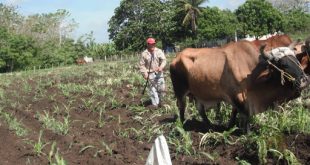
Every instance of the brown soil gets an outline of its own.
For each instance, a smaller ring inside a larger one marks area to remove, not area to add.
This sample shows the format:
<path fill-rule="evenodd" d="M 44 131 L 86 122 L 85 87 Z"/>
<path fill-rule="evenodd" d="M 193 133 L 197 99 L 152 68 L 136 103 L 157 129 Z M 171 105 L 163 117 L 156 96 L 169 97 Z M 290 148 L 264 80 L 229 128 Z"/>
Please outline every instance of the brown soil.
<path fill-rule="evenodd" d="M 102 164 L 106 165 L 139 164 L 144 164 L 148 155 L 155 138 L 154 136 L 150 139 L 137 139 L 137 137 L 130 134 L 127 136 L 121 136 L 120 133 L 129 128 L 134 128 L 138 130 L 143 128 L 143 124 L 132 119 L 134 113 L 128 109 L 131 106 L 143 106 L 140 102 L 141 95 L 139 94 L 133 98 L 129 93 L 129 88 L 132 88 L 132 84 L 125 82 L 120 86 L 113 87 L 116 98 L 121 104 L 117 106 L 113 106 L 106 97 L 96 97 L 95 102 L 91 104 L 103 106 L 106 102 L 106 110 L 104 114 L 104 125 L 100 128 L 98 125 L 99 112 L 85 106 L 82 100 L 87 100 L 93 96 L 92 92 L 86 91 L 81 93 L 73 92 L 70 98 L 66 97 L 57 86 L 60 82 L 64 84 L 68 83 L 85 84 L 96 78 L 101 77 L 90 71 L 89 73 L 79 77 L 64 78 L 60 79 L 50 73 L 45 77 L 38 77 L 27 79 L 27 83 L 30 84 L 32 90 L 26 92 L 22 89 L 25 82 L 17 79 L 9 85 L 0 87 L 5 91 L 5 99 L 10 101 L 1 101 L 0 105 L 3 111 L 14 116 L 28 130 L 28 134 L 24 136 L 17 136 L 14 130 L 9 127 L 7 122 L 4 122 L 4 117 L 0 115 L 0 164 L 4 165 L 9 164 L 49 164 L 48 156 L 51 151 L 51 147 L 54 141 L 56 146 L 52 159 L 55 161 L 55 155 L 57 148 L 59 153 L 68 164 Z M 257 153 L 240 143 L 234 145 L 220 144 L 199 149 L 199 143 L 202 136 L 200 133 L 205 131 L 203 125 L 198 121 L 192 120 L 187 123 L 186 130 L 190 132 L 193 143 L 193 148 L 198 152 L 204 152 L 217 155 L 213 162 L 205 156 L 193 156 L 177 153 L 174 146 L 169 146 L 171 157 L 173 164 L 237 164 L 236 156 L 253 164 L 259 164 Z M 285 147 L 294 153 L 301 163 L 306 164 L 310 162 L 310 136 L 301 134 L 292 134 L 284 137 Z M 42 123 L 39 119 L 38 114 L 44 114 L 44 111 L 61 121 L 67 114 L 63 111 L 55 113 L 55 106 L 62 110 L 66 109 L 64 105 L 70 105 L 70 128 L 68 134 L 62 135 L 53 131 L 44 128 Z M 41 139 L 46 145 L 43 150 L 42 154 L 35 154 L 33 147 L 29 142 L 37 142 L 40 130 L 43 130 L 43 135 Z M 158 123 L 165 124 L 175 122 L 174 114 L 166 114 L 152 119 L 152 123 Z M 43 88 L 44 90 L 42 97 L 37 97 L 41 91 L 37 90 L 38 81 L 43 79 L 46 83 Z M 268 164 L 276 164 L 277 160 L 268 159 Z M 112 152 L 106 150 L 102 142 L 108 145 Z M 152 111 L 147 112 L 143 116 L 148 117 Z M 164 135 L 168 136 L 169 132 L 168 129 Z M 142 84 L 137 87 L 142 89 Z M 17 106 L 13 103 L 18 103 Z"/>

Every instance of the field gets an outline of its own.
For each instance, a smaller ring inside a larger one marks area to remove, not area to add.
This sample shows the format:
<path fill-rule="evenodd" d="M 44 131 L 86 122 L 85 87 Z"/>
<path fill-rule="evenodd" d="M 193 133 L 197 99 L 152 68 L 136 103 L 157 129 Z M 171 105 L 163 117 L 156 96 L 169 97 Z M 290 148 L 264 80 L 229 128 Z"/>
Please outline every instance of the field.
<path fill-rule="evenodd" d="M 0 75 L 0 165 L 15 164 L 51 164 L 55 165 L 74 164 L 98 164 L 121 165 L 144 164 L 156 137 L 163 134 L 167 140 L 173 164 L 290 164 L 306 164 L 310 162 L 310 113 L 303 105 L 293 101 L 275 107 L 276 111 L 271 110 L 255 116 L 251 121 L 252 129 L 250 134 L 242 134 L 235 128 L 225 131 L 218 127 L 219 132 L 207 128 L 202 122 L 194 105 L 189 104 L 187 108 L 186 117 L 188 119 L 183 127 L 177 116 L 178 112 L 172 90 L 168 71 L 166 71 L 168 91 L 166 99 L 167 105 L 156 110 L 144 105 L 148 99 L 148 95 L 141 95 L 144 81 L 137 71 L 136 61 L 120 61 L 116 62 L 99 62 L 89 65 L 65 67 L 41 70 L 36 70 Z M 207 112 L 209 118 L 216 125 L 222 126 L 227 123 L 231 107 L 223 103 L 220 110 Z M 303 94 L 303 101 L 309 94 L 306 90 Z"/>

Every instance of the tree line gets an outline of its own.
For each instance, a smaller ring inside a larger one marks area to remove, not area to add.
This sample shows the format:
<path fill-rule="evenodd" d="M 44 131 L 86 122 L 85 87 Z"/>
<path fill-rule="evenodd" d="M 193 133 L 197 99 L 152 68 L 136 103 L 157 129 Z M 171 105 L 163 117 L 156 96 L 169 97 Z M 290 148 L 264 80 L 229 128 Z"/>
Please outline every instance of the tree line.
<path fill-rule="evenodd" d="M 195 47 L 200 41 L 219 39 L 233 39 L 236 34 L 241 38 L 248 34 L 259 37 L 266 34 L 280 31 L 285 33 L 297 35 L 303 35 L 310 32 L 309 0 L 289 0 L 285 1 L 277 0 L 248 0 L 234 11 L 226 9 L 223 10 L 216 7 L 201 7 L 209 2 L 206 0 L 122 0 L 119 7 L 115 9 L 113 17 L 109 20 L 109 27 L 110 39 L 114 42 L 117 49 L 122 50 L 138 51 L 145 47 L 144 39 L 148 37 L 154 37 L 161 41 L 162 49 L 174 45 L 183 45 L 186 47 Z"/>
<path fill-rule="evenodd" d="M 114 10 L 114 14 L 108 22 L 109 27 L 108 32 L 112 43 L 96 43 L 92 32 L 82 35 L 76 40 L 72 38 L 72 33 L 79 25 L 74 19 L 70 19 L 70 13 L 63 9 L 58 10 L 52 13 L 41 13 L 28 16 L 24 16 L 17 12 L 17 7 L 0 4 L 0 72 L 9 72 L 33 68 L 34 66 L 49 67 L 63 65 L 73 64 L 77 58 L 85 56 L 93 57 L 98 59 L 117 54 L 125 54 L 140 51 L 145 48 L 145 39 L 148 37 L 153 37 L 157 39 L 159 47 L 165 49 L 179 45 L 183 47 L 195 47 L 203 41 L 209 41 L 219 39 L 233 39 L 236 33 L 239 37 L 243 37 L 247 34 L 257 36 L 278 31 L 301 36 L 310 32 L 309 0 L 289 0 L 285 1 L 275 0 L 248 0 L 234 11 L 226 9 L 220 9 L 216 7 L 201 7 L 208 4 L 208 0 L 121 0 L 120 5 Z"/>
<path fill-rule="evenodd" d="M 0 3 L 0 72 L 9 72 L 28 69 L 32 69 L 34 67 L 48 68 L 48 67 L 68 65 L 75 63 L 76 59 L 84 56 L 88 56 L 97 58 L 101 58 L 105 55 L 114 55 L 115 49 L 112 44 L 99 44 L 95 42 L 92 32 L 85 34 L 74 40 L 71 33 L 78 27 L 78 23 L 74 19 L 70 19 L 70 14 L 68 11 L 61 9 L 51 13 L 36 14 L 28 16 L 24 16 L 18 13 L 16 6 L 10 6 Z"/>

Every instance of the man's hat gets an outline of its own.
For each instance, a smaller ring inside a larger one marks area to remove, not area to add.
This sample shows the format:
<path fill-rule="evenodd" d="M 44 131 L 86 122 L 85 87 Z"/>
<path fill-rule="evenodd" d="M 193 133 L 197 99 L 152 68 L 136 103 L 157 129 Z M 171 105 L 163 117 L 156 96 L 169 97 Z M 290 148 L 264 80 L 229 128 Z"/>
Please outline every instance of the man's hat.
<path fill-rule="evenodd" d="M 149 38 L 146 40 L 147 44 L 155 44 L 156 42 L 154 38 Z"/>

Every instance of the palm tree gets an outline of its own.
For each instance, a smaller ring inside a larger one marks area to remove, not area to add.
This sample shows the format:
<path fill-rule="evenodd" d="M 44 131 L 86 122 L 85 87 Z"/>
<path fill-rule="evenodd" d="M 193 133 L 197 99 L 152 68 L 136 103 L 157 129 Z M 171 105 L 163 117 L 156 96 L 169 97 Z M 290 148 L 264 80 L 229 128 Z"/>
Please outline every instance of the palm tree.
<path fill-rule="evenodd" d="M 182 9 L 186 14 L 182 22 L 183 27 L 184 26 L 189 24 L 190 23 L 192 30 L 193 33 L 195 34 L 197 30 L 197 18 L 203 8 L 204 7 L 200 7 L 200 5 L 206 2 L 208 2 L 208 0 L 179 0 L 179 4 Z"/>

